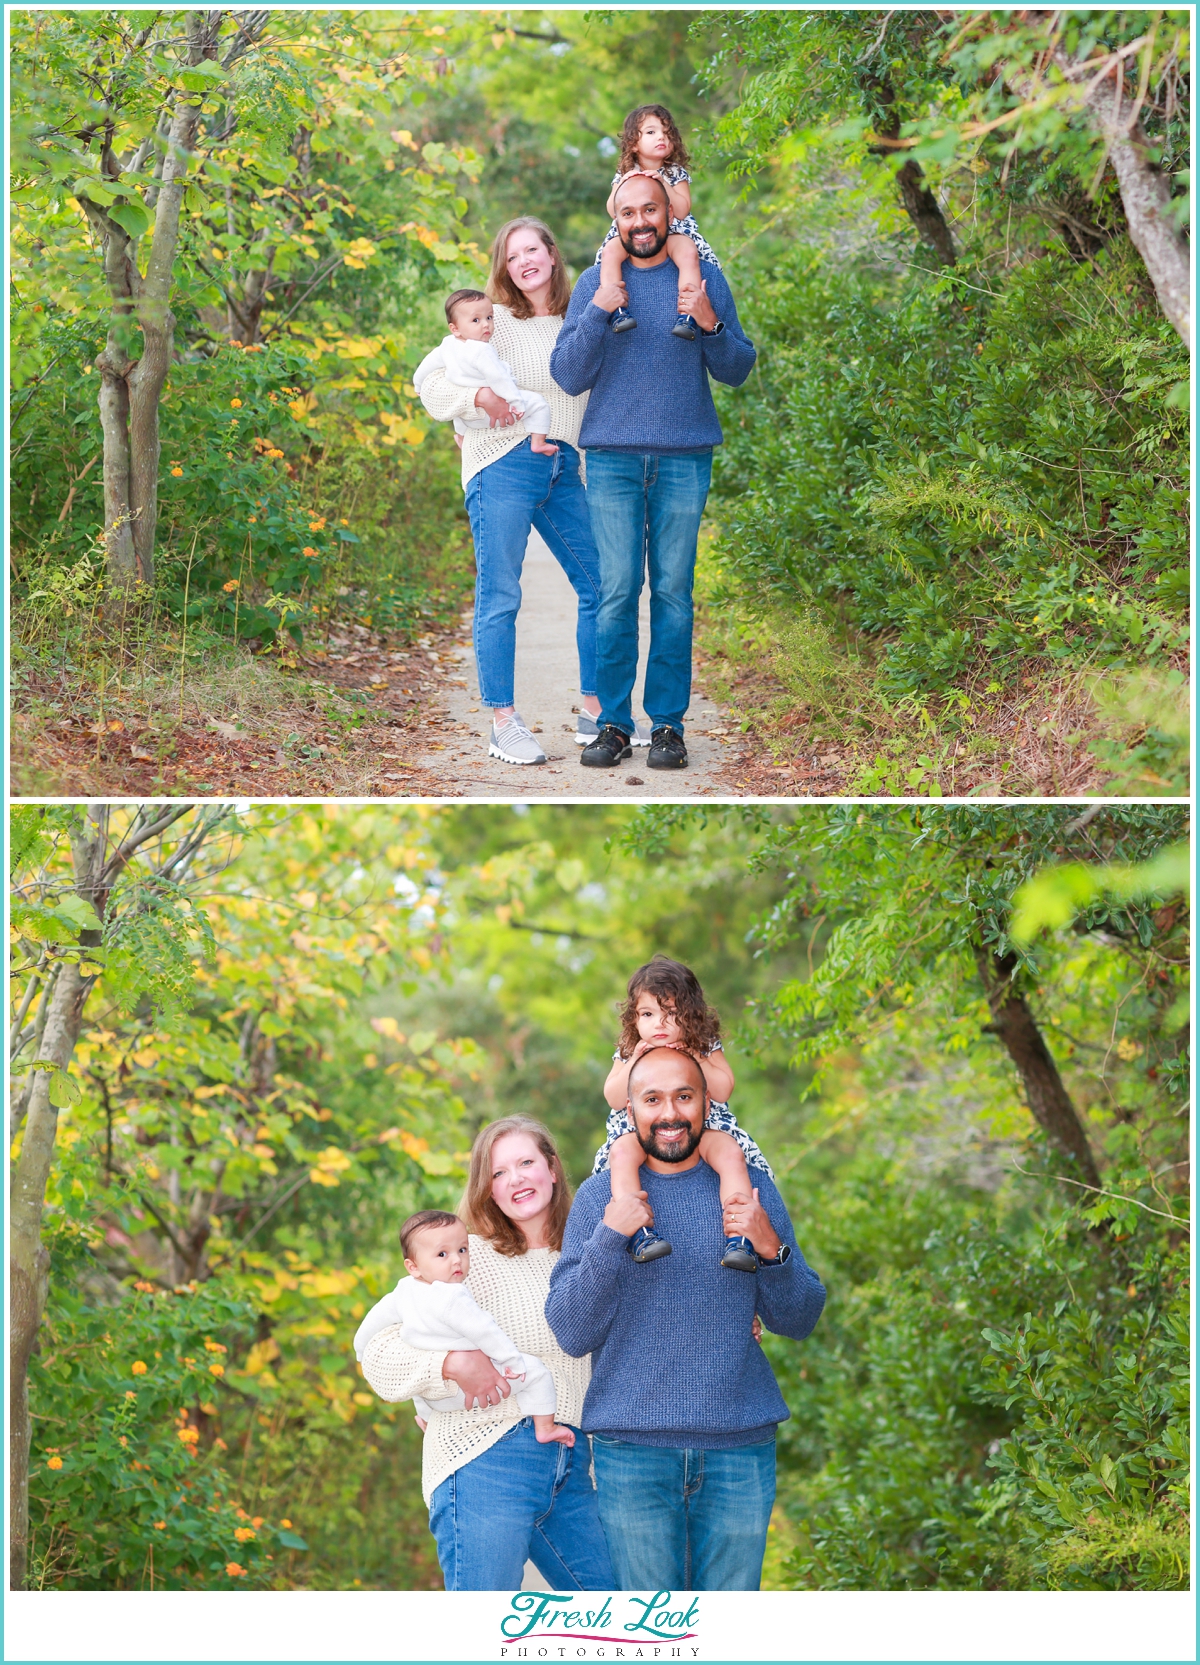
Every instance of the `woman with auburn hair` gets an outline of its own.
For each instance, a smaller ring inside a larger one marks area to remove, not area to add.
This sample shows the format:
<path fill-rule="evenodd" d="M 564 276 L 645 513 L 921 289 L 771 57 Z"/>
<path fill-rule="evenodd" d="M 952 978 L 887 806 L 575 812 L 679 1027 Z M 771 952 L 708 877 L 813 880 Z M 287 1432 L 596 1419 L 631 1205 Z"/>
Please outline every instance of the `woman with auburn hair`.
<path fill-rule="evenodd" d="M 540 219 L 524 215 L 502 225 L 493 242 L 487 293 L 494 306 L 494 330 L 490 344 L 511 369 L 518 388 L 541 394 L 549 403 L 552 418 L 546 440 L 558 444 L 553 456 L 532 452 L 530 433 L 517 410 L 493 390 L 457 387 L 441 369 L 430 371 L 420 385 L 420 398 L 434 419 L 446 421 L 487 413 L 493 426 L 467 429 L 462 438 L 462 479 L 474 542 L 477 576 L 473 631 L 480 703 L 493 711 L 488 754 L 511 764 L 544 764 L 544 751 L 515 708 L 515 642 L 523 563 L 531 527 L 541 534 L 576 592 L 580 706 L 576 739 L 584 745 L 598 734 L 595 665 L 596 620 L 600 591 L 598 562 L 581 474 L 578 435 L 588 395 L 569 396 L 551 379 L 549 363 L 570 300 L 571 286 L 553 234 Z"/>
<path fill-rule="evenodd" d="M 557 1397 L 556 1419 L 574 1429 L 575 1445 L 537 1442 L 532 1417 L 524 1417 L 507 1382 L 481 1351 L 428 1352 L 406 1344 L 400 1324 L 380 1330 L 365 1346 L 361 1365 L 366 1380 L 384 1401 L 447 1397 L 447 1382 L 461 1389 L 469 1409 L 437 1413 L 424 1425 L 423 1490 L 447 1590 L 519 1590 L 526 1561 L 531 1560 L 554 1590 L 611 1589 L 613 1575 L 590 1472 L 590 1446 L 579 1426 L 591 1363 L 562 1352 L 544 1316 L 551 1271 L 559 1256 L 572 1195 L 551 1136 L 540 1122 L 518 1114 L 484 1126 L 474 1141 L 466 1191 L 458 1212 L 469 1230 L 469 1292 L 521 1351 L 541 1359 L 552 1373 Z"/>

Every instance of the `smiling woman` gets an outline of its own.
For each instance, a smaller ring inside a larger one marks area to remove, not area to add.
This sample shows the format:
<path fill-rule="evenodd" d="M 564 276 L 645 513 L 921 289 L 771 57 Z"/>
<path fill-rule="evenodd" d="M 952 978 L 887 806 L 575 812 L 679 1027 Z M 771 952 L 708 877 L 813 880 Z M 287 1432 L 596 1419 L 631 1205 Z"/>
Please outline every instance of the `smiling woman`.
<path fill-rule="evenodd" d="M 578 1430 L 591 1361 L 566 1355 L 551 1333 L 544 1311 L 551 1273 L 560 1253 L 571 1192 L 548 1130 L 531 1118 L 514 1115 L 484 1127 L 475 1139 L 461 1214 L 470 1232 L 470 1293 L 522 1352 L 544 1363 L 554 1381 L 558 1422 L 575 1433 L 575 1444 L 541 1438 L 500 1371 L 481 1350 L 438 1351 L 408 1344 L 398 1323 L 379 1330 L 365 1345 L 361 1366 L 368 1382 L 384 1400 L 444 1400 L 454 1386 L 463 1394 L 464 1408 L 429 1414 L 424 1440 L 423 1489 L 447 1589 L 519 1589 L 529 1559 L 555 1590 L 611 1589 L 613 1576 L 589 1470 L 589 1447 Z"/>

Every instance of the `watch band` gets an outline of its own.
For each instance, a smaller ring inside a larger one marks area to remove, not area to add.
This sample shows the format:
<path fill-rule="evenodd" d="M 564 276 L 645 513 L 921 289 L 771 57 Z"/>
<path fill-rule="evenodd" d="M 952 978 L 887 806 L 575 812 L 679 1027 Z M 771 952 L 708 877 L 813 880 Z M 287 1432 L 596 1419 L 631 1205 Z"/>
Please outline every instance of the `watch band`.
<path fill-rule="evenodd" d="M 712 338 L 718 336 L 724 332 L 725 326 L 723 320 L 718 319 L 715 327 L 711 331 L 707 331 L 701 328 L 700 334 L 707 338 Z"/>
<path fill-rule="evenodd" d="M 781 1245 L 778 1255 L 771 1260 L 766 1260 L 759 1256 L 759 1264 L 761 1268 L 785 1266 L 791 1260 L 792 1252 L 790 1246 L 785 1243 Z"/>

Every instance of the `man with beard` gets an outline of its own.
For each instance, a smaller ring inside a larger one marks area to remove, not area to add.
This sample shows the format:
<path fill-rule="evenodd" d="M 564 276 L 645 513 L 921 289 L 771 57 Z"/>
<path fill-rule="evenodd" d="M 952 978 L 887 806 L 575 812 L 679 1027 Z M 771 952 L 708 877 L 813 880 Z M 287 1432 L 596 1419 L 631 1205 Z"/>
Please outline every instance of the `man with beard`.
<path fill-rule="evenodd" d="M 586 451 L 588 509 L 600 562 L 601 596 L 597 623 L 597 690 L 601 705 L 597 737 L 580 755 L 584 766 L 613 767 L 630 756 L 635 727 L 631 705 L 638 655 L 638 601 L 646 569 L 650 580 L 650 644 L 643 701 L 652 728 L 649 768 L 685 768 L 684 719 L 691 693 L 692 594 L 697 538 L 711 477 L 713 450 L 723 440 L 708 376 L 735 387 L 745 381 L 755 361 L 755 349 L 742 331 L 732 295 L 719 268 L 702 260 L 700 287 L 679 287 L 679 274 L 666 253 L 671 207 L 662 180 L 639 174 L 628 177 L 615 192 L 615 220 L 626 255 L 620 283 L 601 285 L 598 265 L 580 276 L 550 360 L 551 375 L 564 392 L 590 395 L 580 432 L 580 446 Z M 625 304 L 635 309 L 640 328 L 615 334 L 609 316 Z M 684 308 L 698 326 L 694 340 L 682 339 L 671 330 Z"/>
<path fill-rule="evenodd" d="M 768 1329 L 801 1341 L 811 1333 L 824 1306 L 824 1289 L 799 1252 L 787 1210 L 765 1174 L 749 1202 L 734 1203 L 722 1216 L 718 1178 L 697 1154 L 708 1106 L 703 1073 L 691 1054 L 662 1046 L 642 1054 L 629 1072 L 629 1110 L 645 1155 L 640 1196 L 613 1199 L 607 1169 L 587 1178 L 574 1200 L 545 1310 L 551 1329 L 567 1354 L 593 1357 L 581 1427 L 591 1435 L 599 1508 L 619 1587 L 626 1589 L 757 1589 L 775 1490 L 775 1426 L 790 1415 L 754 1330 L 756 1313 Z M 626 1251 L 629 1237 L 651 1222 L 674 1245 L 672 1255 L 639 1266 Z M 746 1236 L 761 1261 L 757 1276 L 728 1271 L 718 1261 L 726 1235 Z"/>

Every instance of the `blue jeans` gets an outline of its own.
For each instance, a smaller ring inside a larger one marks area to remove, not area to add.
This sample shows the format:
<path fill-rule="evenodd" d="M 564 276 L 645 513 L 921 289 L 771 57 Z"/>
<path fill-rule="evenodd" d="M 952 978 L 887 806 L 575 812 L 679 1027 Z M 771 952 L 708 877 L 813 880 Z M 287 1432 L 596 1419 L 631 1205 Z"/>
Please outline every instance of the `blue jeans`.
<path fill-rule="evenodd" d="M 616 1587 L 589 1470 L 590 1455 L 587 1437 L 577 1429 L 575 1447 L 537 1442 L 531 1417 L 516 1423 L 498 1442 L 449 1476 L 433 1493 L 429 1521 L 447 1590 L 520 1590 L 526 1561 L 531 1559 L 554 1590 L 602 1590 Z"/>
<path fill-rule="evenodd" d="M 531 526 L 538 529 L 578 596 L 577 641 L 581 695 L 594 695 L 596 688 L 595 641 L 600 589 L 598 560 L 590 523 L 588 502 L 580 476 L 578 451 L 560 440 L 554 457 L 534 454 L 528 439 L 475 475 L 466 488 L 466 503 L 473 534 L 477 571 L 474 642 L 481 703 L 495 708 L 513 705 L 516 619 L 521 603 L 521 572 Z"/>
<path fill-rule="evenodd" d="M 650 645 L 643 700 L 652 728 L 667 726 L 681 734 L 691 691 L 692 595 L 698 533 L 711 479 L 712 451 L 707 448 L 688 452 L 635 454 L 603 449 L 588 451 L 588 503 L 600 564 L 601 598 L 597 631 L 597 681 L 602 710 L 600 721 L 633 734 L 631 697 L 637 671 L 639 594 L 648 564 L 650 585 Z"/>
<path fill-rule="evenodd" d="M 594 1434 L 592 1438 L 599 1505 L 619 1590 L 758 1590 L 768 1527 L 775 1496 L 775 1441 L 730 1449 L 714 1450 L 650 1447 Z"/>

